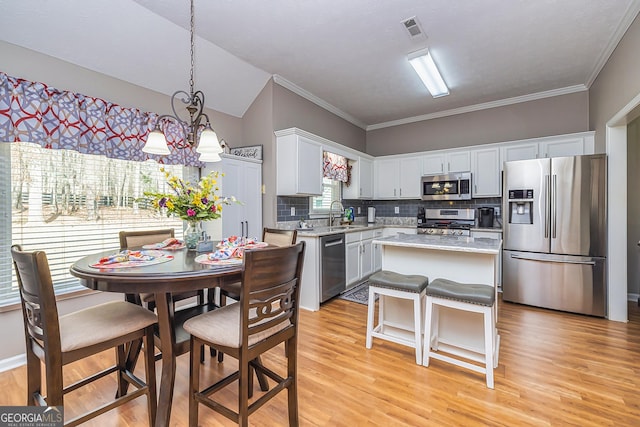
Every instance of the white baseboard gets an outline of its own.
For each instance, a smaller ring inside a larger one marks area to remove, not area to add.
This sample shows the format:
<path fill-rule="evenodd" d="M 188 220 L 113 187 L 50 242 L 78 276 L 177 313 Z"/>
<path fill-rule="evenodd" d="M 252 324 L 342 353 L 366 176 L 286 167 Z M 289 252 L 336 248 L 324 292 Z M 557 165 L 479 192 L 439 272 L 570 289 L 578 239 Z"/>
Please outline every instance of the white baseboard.
<path fill-rule="evenodd" d="M 1 360 L 0 361 L 0 372 L 2 372 L 10 370 L 26 364 L 26 354 L 22 354 Z"/>
<path fill-rule="evenodd" d="M 628 301 L 638 301 L 640 297 L 640 294 L 629 293 L 628 296 Z"/>

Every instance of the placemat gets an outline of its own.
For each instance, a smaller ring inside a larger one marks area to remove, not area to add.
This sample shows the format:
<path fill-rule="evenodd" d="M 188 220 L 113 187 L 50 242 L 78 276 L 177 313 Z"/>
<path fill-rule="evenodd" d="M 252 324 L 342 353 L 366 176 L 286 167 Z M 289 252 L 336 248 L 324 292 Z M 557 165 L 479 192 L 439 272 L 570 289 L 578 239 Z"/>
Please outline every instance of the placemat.
<path fill-rule="evenodd" d="M 172 238 L 168 238 L 161 242 L 152 244 L 143 245 L 142 248 L 149 250 L 155 249 L 160 250 L 178 250 L 182 249 L 186 247 L 184 241 L 178 239 Z"/>
<path fill-rule="evenodd" d="M 109 263 L 105 262 L 101 262 L 91 265 L 91 267 L 99 269 L 116 269 L 120 268 L 143 267 L 154 265 L 170 261 L 174 258 L 172 255 L 168 255 L 158 250 L 145 250 L 141 251 L 122 251 L 121 253 L 115 254 L 112 257 L 121 256 L 123 260 Z M 139 254 L 146 257 L 150 257 L 152 259 L 138 260 L 126 260 L 126 252 L 137 255 Z M 106 257 L 102 259 L 105 260 L 110 257 Z"/>

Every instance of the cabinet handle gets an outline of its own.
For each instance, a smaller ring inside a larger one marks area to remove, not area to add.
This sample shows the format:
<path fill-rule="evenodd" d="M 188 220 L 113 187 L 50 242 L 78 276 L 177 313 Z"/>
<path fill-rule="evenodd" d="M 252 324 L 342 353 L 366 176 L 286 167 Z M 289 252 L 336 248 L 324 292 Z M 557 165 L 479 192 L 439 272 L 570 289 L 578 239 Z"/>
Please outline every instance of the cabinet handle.
<path fill-rule="evenodd" d="M 441 162 L 441 172 L 444 172 L 443 162 L 442 164 Z"/>
<path fill-rule="evenodd" d="M 474 193 L 477 193 L 477 184 L 474 184 Z"/>
<path fill-rule="evenodd" d="M 448 164 L 448 170 L 451 170 L 450 163 L 449 161 Z"/>
<path fill-rule="evenodd" d="M 402 197 L 402 189 L 400 188 L 399 192 L 399 196 Z"/>
<path fill-rule="evenodd" d="M 396 196 L 396 191 L 398 190 L 394 188 L 394 196 Z"/>
<path fill-rule="evenodd" d="M 360 196 L 362 196 L 362 188 L 360 188 Z"/>

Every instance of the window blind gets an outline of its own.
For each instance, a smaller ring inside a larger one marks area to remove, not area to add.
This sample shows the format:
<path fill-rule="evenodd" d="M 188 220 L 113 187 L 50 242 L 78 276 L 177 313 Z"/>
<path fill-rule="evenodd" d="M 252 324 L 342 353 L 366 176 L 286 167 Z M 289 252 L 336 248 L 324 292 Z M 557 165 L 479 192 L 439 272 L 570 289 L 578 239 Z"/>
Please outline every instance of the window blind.
<path fill-rule="evenodd" d="M 19 302 L 17 283 L 10 255 L 10 244 L 21 244 L 24 250 L 44 250 L 47 254 L 56 293 L 62 293 L 83 288 L 75 277 L 69 275 L 69 266 L 87 253 L 119 249 L 119 230 L 141 229 L 174 228 L 177 237 L 182 237 L 183 223 L 179 218 L 167 218 L 151 206 L 142 194 L 147 190 L 170 191 L 159 165 L 153 161 L 137 162 L 84 154 L 69 150 L 50 150 L 31 143 L 0 144 L 2 178 L 0 189 L 3 199 L 0 222 L 2 253 L 0 257 L 0 306 Z M 185 168 L 179 165 L 164 165 L 165 169 L 177 176 L 182 176 Z"/>

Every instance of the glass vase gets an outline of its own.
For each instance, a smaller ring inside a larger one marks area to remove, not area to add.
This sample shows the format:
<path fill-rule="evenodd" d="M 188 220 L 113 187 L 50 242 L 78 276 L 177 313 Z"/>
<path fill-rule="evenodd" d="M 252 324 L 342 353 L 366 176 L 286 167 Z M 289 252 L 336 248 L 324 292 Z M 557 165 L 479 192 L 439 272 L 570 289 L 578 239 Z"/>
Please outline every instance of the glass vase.
<path fill-rule="evenodd" d="M 186 228 L 184 232 L 184 238 L 185 244 L 188 250 L 196 250 L 197 245 L 201 237 L 202 233 L 202 229 L 200 221 L 189 221 Z"/>

